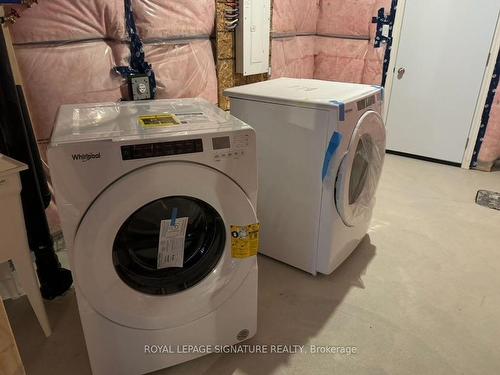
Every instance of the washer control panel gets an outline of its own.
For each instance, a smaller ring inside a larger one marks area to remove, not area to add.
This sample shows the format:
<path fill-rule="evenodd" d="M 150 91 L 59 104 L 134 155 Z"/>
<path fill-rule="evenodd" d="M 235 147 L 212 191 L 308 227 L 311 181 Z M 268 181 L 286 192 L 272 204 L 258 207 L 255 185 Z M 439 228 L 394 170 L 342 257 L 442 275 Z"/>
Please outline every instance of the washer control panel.
<path fill-rule="evenodd" d="M 203 144 L 202 139 L 189 139 L 187 140 L 155 143 L 139 144 L 122 146 L 121 148 L 122 160 L 131 160 L 148 158 L 177 155 L 203 152 Z"/>
<path fill-rule="evenodd" d="M 243 133 L 241 134 L 237 134 L 231 137 L 230 136 L 216 137 L 212 138 L 212 144 L 214 152 L 214 161 L 220 161 L 230 159 L 238 159 L 245 154 L 245 150 L 249 144 L 249 133 Z"/>

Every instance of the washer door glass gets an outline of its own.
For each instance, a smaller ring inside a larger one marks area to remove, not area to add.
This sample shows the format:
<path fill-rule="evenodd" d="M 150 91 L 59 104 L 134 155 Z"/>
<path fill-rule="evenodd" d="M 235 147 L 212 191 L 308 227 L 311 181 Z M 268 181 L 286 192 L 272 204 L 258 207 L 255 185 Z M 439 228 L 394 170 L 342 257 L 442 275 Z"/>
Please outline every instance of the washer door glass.
<path fill-rule="evenodd" d="M 175 196 L 158 199 L 144 206 L 136 211 L 127 219 L 118 232 L 113 247 L 113 263 L 120 278 L 130 287 L 143 293 L 157 295 L 167 295 L 185 290 L 195 285 L 206 277 L 216 266 L 224 251 L 226 235 L 223 220 L 212 206 L 196 198 L 181 196 Z M 184 244 L 184 258 L 182 267 L 158 268 L 158 257 L 161 221 L 167 221 L 167 226 L 171 222 L 174 209 L 176 218 L 188 218 Z"/>

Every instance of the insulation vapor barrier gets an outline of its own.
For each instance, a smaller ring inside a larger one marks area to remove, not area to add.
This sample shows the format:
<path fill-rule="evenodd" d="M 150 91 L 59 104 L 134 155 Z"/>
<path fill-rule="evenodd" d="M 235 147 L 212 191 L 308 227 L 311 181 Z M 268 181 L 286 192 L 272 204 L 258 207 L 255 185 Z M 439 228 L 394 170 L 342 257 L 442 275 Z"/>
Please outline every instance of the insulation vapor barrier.
<path fill-rule="evenodd" d="M 500 88 L 500 84 L 497 89 L 491 110 L 490 117 L 484 140 L 481 147 L 478 158 L 478 163 L 481 169 L 490 170 L 498 159 L 500 159 L 500 97 L 498 94 Z"/>
<path fill-rule="evenodd" d="M 316 33 L 317 21 L 319 13 L 319 0 L 273 0 L 273 18 L 272 32 L 278 34 L 303 33 Z"/>
<path fill-rule="evenodd" d="M 157 99 L 201 97 L 217 104 L 217 86 L 216 71 L 211 42 L 207 40 L 197 40 L 183 43 L 159 42 L 145 45 L 144 49 L 148 62 L 152 65 L 156 75 L 158 93 Z M 129 56 L 128 45 L 122 43 L 116 50 L 117 64 L 126 66 Z"/>
<path fill-rule="evenodd" d="M 132 0 L 135 18 L 138 31 L 143 40 L 147 40 L 157 38 L 168 38 L 180 36 L 195 36 L 200 35 L 208 37 L 213 32 L 215 12 L 215 0 L 178 0 L 174 1 L 156 0 Z"/>
<path fill-rule="evenodd" d="M 384 7 L 387 14 L 390 10 L 391 0 L 354 0 L 350 1 L 338 0 L 275 0 L 273 10 L 272 73 L 272 78 L 286 77 L 301 78 L 312 78 L 326 80 L 380 85 L 382 81 L 385 47 L 374 48 L 376 25 L 372 23 L 372 17 L 376 16 L 380 8 Z"/>
<path fill-rule="evenodd" d="M 345 39 L 318 37 L 316 40 L 316 52 L 315 71 L 314 78 L 325 80 L 360 83 L 362 81 L 366 55 L 368 50 L 368 41 L 364 40 Z"/>
<path fill-rule="evenodd" d="M 313 78 L 314 73 L 315 55 L 315 36 L 299 36 L 294 37 L 274 39 L 272 42 L 272 51 L 271 53 L 272 59 L 271 63 L 272 67 L 272 78 L 284 77 L 305 78 Z"/>
<path fill-rule="evenodd" d="M 57 109 L 61 104 L 118 101 L 126 94 L 126 81 L 112 70 L 115 66 L 129 64 L 130 55 L 123 0 L 91 0 L 83 2 L 69 2 L 65 0 L 52 0 L 35 6 L 22 12 L 22 17 L 11 27 L 17 56 L 32 112 L 35 131 L 38 139 L 44 143 L 50 136 Z M 215 103 L 217 99 L 216 73 L 212 47 L 209 37 L 213 30 L 215 13 L 215 6 L 212 0 L 185 0 L 173 2 L 165 2 L 158 0 L 132 0 L 137 29 L 145 43 L 146 60 L 152 65 L 158 81 L 158 98 L 202 97 Z"/>
<path fill-rule="evenodd" d="M 41 140 L 47 140 L 50 136 L 55 115 L 60 105 L 79 102 L 117 101 L 121 98 L 120 86 L 122 82 L 121 78 L 112 72 L 115 62 L 110 44 L 102 41 L 42 47 L 30 45 L 16 47 L 16 54 L 24 82 L 28 100 L 33 118 L 33 123 L 37 137 Z"/>
<path fill-rule="evenodd" d="M 75 1 L 53 0 L 45 1 L 22 12 L 22 17 L 10 28 L 15 43 L 25 43 L 55 41 L 60 41 L 107 38 L 120 40 L 126 38 L 125 15 L 123 0 L 97 0 Z"/>
<path fill-rule="evenodd" d="M 378 8 L 383 6 L 376 6 L 375 0 L 322 0 L 318 21 L 317 31 L 320 35 L 324 34 L 331 35 L 355 37 L 353 36 L 369 38 L 370 28 L 372 17 L 376 16 Z"/>

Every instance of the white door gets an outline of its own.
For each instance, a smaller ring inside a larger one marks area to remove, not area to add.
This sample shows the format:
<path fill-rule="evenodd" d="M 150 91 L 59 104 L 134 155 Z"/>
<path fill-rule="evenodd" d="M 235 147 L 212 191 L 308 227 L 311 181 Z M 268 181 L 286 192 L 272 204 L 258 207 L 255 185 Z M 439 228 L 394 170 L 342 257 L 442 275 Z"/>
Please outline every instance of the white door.
<path fill-rule="evenodd" d="M 388 141 L 387 148 L 391 150 L 456 163 L 462 162 L 467 140 L 487 63 L 500 9 L 500 0 L 406 0 L 400 40 L 399 49 L 392 54 L 396 56 L 395 73 L 387 116 Z"/>
<path fill-rule="evenodd" d="M 242 189 L 231 179 L 218 171 L 198 164 L 183 162 L 165 162 L 141 168 L 121 178 L 105 190 L 94 202 L 85 215 L 77 231 L 72 256 L 72 261 L 78 287 L 95 310 L 107 318 L 121 325 L 141 329 L 159 329 L 182 325 L 197 319 L 215 310 L 236 292 L 248 274 L 256 265 L 256 256 L 237 260 L 231 254 L 231 225 L 243 226 L 256 223 L 256 214 L 250 201 Z M 187 228 L 184 236 L 183 263 L 181 267 L 168 267 L 158 266 L 159 240 L 164 221 L 170 222 L 174 220 L 181 222 L 187 218 Z"/>

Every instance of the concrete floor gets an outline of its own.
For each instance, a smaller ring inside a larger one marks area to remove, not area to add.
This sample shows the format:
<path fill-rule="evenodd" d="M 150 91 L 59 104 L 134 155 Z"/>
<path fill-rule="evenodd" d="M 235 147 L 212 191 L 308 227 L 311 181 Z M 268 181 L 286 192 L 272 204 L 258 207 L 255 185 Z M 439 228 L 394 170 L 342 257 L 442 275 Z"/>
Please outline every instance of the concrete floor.
<path fill-rule="evenodd" d="M 500 173 L 477 172 L 388 155 L 378 195 L 378 200 L 370 233 L 349 259 L 332 276 L 320 276 L 316 278 L 268 258 L 260 257 L 259 308 L 259 333 L 249 343 L 268 344 L 332 345 L 357 346 L 358 352 L 354 355 L 324 354 L 223 355 L 213 354 L 154 374 L 372 374 L 498 374 L 500 367 L 500 212 L 478 206 L 474 202 L 477 189 L 500 191 Z M 6 305 L 28 374 L 77 375 L 90 374 L 87 356 L 73 292 L 46 305 L 55 331 L 51 338 L 44 339 L 25 298 L 8 301 Z"/>

